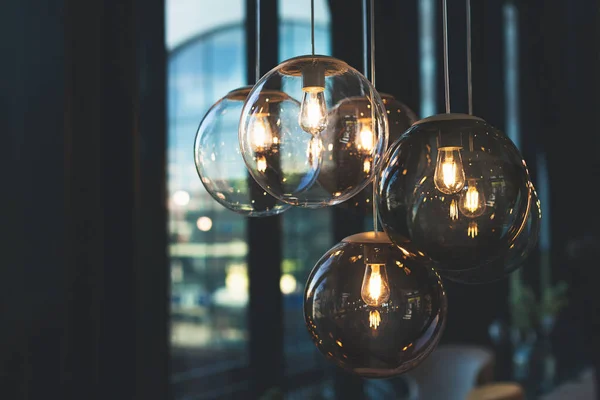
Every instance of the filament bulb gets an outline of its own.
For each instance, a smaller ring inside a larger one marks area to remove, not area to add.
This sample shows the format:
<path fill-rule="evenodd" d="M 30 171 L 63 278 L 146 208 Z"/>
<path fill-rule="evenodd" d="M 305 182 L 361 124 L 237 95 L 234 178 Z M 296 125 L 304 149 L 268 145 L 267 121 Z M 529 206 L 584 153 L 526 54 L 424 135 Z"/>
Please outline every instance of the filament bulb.
<path fill-rule="evenodd" d="M 380 306 L 389 300 L 390 295 L 390 291 L 388 279 L 386 271 L 385 264 L 366 264 L 361 290 L 361 297 L 366 304 L 370 306 Z"/>
<path fill-rule="evenodd" d="M 327 125 L 327 110 L 323 87 L 312 87 L 308 88 L 304 88 L 304 94 L 300 110 L 299 123 L 303 130 L 314 135 L 319 133 L 325 129 Z"/>
<path fill-rule="evenodd" d="M 439 147 L 438 152 L 435 172 L 434 175 L 434 182 L 437 189 L 444 194 L 451 194 L 458 193 L 465 186 L 465 175 L 462 160 L 460 153 L 461 147 Z"/>
<path fill-rule="evenodd" d="M 325 129 L 327 125 L 327 109 L 324 92 L 325 90 L 325 68 L 323 63 L 315 62 L 303 69 L 302 73 L 303 85 L 302 89 L 304 93 L 301 105 L 299 117 L 299 123 L 302 129 L 307 132 L 314 135 L 319 133 Z"/>
<path fill-rule="evenodd" d="M 261 155 L 261 156 L 258 157 L 256 161 L 257 161 L 257 170 L 260 172 L 265 172 L 267 168 L 267 161 L 265 157 Z"/>
<path fill-rule="evenodd" d="M 473 218 L 481 216 L 484 212 L 486 208 L 486 201 L 485 194 L 478 180 L 474 179 L 469 179 L 467 189 L 461 194 L 460 205 L 459 204 L 460 210 L 466 217 Z"/>
<path fill-rule="evenodd" d="M 361 151 L 365 153 L 371 153 L 374 147 L 374 134 L 372 128 L 372 122 L 373 122 L 371 118 L 361 118 L 359 121 L 359 133 L 356 138 L 356 142 L 357 148 Z"/>
<path fill-rule="evenodd" d="M 252 122 L 249 126 L 249 132 L 254 152 L 255 151 L 264 151 L 268 150 L 273 143 L 274 139 L 272 130 L 269 122 L 267 118 L 268 114 L 264 113 L 256 114 Z"/>

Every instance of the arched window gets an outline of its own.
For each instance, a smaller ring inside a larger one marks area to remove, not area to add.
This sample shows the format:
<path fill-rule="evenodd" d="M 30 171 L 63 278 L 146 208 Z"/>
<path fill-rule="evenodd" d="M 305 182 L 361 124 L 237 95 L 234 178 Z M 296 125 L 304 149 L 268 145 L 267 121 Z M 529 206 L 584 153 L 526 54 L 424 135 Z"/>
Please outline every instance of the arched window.
<path fill-rule="evenodd" d="M 171 272 L 171 336 L 173 381 L 177 387 L 174 391 L 176 396 L 188 381 L 202 381 L 202 392 L 236 390 L 246 387 L 245 374 L 239 372 L 247 368 L 249 340 L 247 318 L 248 293 L 246 219 L 216 203 L 205 190 L 196 173 L 192 148 L 198 124 L 211 106 L 231 89 L 247 85 L 246 35 L 243 0 L 198 1 L 168 0 L 166 6 L 166 45 L 169 53 L 167 82 L 168 158 L 169 224 Z M 317 353 L 306 333 L 301 310 L 304 281 L 316 261 L 329 247 L 329 242 L 328 209 L 316 213 L 297 215 L 300 210 L 283 214 L 283 253 L 281 288 L 284 298 L 285 355 L 288 366 L 300 366 L 302 371 L 320 366 L 322 356 Z M 294 0 L 279 0 L 279 60 L 311 53 L 310 10 Z M 315 1 L 315 47 L 318 54 L 330 54 L 329 14 L 326 0 Z M 287 368 L 286 374 L 294 374 L 298 368 Z M 320 246 L 314 246 L 314 240 L 322 242 Z M 192 394 L 185 388 L 185 396 Z"/>

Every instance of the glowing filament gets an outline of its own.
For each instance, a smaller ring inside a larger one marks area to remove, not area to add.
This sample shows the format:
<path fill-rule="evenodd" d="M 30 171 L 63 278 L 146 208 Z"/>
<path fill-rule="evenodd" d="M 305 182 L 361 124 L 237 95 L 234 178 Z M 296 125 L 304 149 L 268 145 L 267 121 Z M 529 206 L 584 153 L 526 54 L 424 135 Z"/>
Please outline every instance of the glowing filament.
<path fill-rule="evenodd" d="M 267 161 L 265 157 L 263 156 L 259 156 L 257 159 L 257 170 L 260 172 L 265 172 L 267 168 Z"/>
<path fill-rule="evenodd" d="M 469 224 L 468 228 L 468 232 L 467 232 L 469 237 L 474 238 L 478 235 L 478 226 L 476 221 L 471 221 Z"/>
<path fill-rule="evenodd" d="M 371 161 L 369 160 L 365 160 L 363 164 L 363 170 L 365 174 L 368 174 L 370 172 L 371 168 Z"/>
<path fill-rule="evenodd" d="M 451 220 L 457 220 L 458 218 L 458 205 L 456 200 L 454 199 L 452 199 L 450 205 L 450 210 L 449 215 Z"/>
<path fill-rule="evenodd" d="M 364 152 L 369 153 L 373 150 L 375 143 L 375 137 L 372 129 L 372 125 L 373 121 L 369 118 L 363 118 L 359 120 L 360 126 L 359 134 L 356 138 L 356 144 L 358 149 Z"/>
<path fill-rule="evenodd" d="M 381 322 L 381 316 L 378 310 L 371 310 L 369 313 L 369 327 L 375 330 L 378 328 Z"/>

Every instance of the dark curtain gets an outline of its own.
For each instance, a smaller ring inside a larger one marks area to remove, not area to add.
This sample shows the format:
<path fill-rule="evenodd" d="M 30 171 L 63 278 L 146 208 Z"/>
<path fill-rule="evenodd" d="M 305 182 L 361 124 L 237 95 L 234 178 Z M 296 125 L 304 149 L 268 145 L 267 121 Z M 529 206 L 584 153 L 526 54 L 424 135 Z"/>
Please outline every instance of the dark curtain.
<path fill-rule="evenodd" d="M 78 1 L 10 0 L 0 5 L 0 39 L 3 49 L 1 102 L 3 181 L 3 244 L 1 276 L 0 397 L 8 399 L 168 399 L 168 270 L 166 260 L 165 150 L 164 7 L 162 1 Z"/>

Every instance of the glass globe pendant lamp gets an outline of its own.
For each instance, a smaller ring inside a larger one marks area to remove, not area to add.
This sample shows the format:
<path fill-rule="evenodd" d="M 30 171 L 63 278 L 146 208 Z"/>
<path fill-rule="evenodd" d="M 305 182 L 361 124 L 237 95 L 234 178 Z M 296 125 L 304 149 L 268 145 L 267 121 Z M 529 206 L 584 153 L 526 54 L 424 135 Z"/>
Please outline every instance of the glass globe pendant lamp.
<path fill-rule="evenodd" d="M 357 194 L 371 181 L 381 166 L 382 155 L 387 143 L 387 120 L 383 103 L 379 95 L 368 80 L 359 72 L 341 60 L 321 55 L 308 55 L 293 58 L 283 62 L 260 79 L 251 91 L 243 108 L 239 129 L 239 141 L 244 160 L 251 175 L 265 191 L 281 201 L 295 206 L 316 208 L 334 205 L 345 201 Z M 253 135 L 255 125 L 262 120 L 268 122 L 272 138 L 271 145 L 257 149 Z M 282 92 L 291 100 L 275 104 L 262 101 L 263 93 L 274 90 Z M 266 158 L 270 160 L 265 166 L 261 160 Z"/>
<path fill-rule="evenodd" d="M 279 214 L 290 208 L 290 205 L 280 201 L 270 195 L 255 182 L 249 175 L 238 145 L 239 122 L 242 108 L 253 86 L 246 86 L 231 91 L 213 105 L 204 116 L 197 130 L 194 143 L 194 162 L 201 181 L 208 193 L 219 203 L 228 209 L 249 217 L 265 217 Z M 259 115 L 251 135 L 257 148 L 265 148 L 271 145 L 273 140 L 269 123 Z M 275 91 L 266 91 L 259 96 L 259 101 L 273 104 L 287 102 L 296 103 L 283 93 Z M 256 79 L 259 80 L 260 42 L 260 0 L 256 0 L 256 34 L 257 38 L 256 53 Z M 266 155 L 259 159 L 259 168 L 266 168 L 268 160 Z"/>
<path fill-rule="evenodd" d="M 237 144 L 239 120 L 244 103 L 252 87 L 248 86 L 233 90 L 213 105 L 206 114 L 200 124 L 197 131 L 194 144 L 194 160 L 199 177 L 208 193 L 219 203 L 225 207 L 240 214 L 253 217 L 262 217 L 280 214 L 291 206 L 273 197 L 257 185 L 249 175 L 238 145 Z M 252 133 L 256 146 L 264 148 L 272 144 L 272 136 L 269 124 L 263 119 L 259 118 Z M 288 102 L 296 103 L 283 93 L 272 91 L 262 93 L 262 101 L 273 103 Z M 259 168 L 266 170 L 267 158 L 266 152 L 263 157 L 259 159 Z"/>
<path fill-rule="evenodd" d="M 379 92 L 381 98 L 384 106 L 387 119 L 388 131 L 388 145 L 397 139 L 418 119 L 415 113 L 407 106 L 398 100 L 391 94 Z M 372 84 L 375 88 L 376 68 L 375 57 L 376 53 L 375 28 L 375 16 L 374 3 L 370 2 L 371 12 L 367 12 L 367 0 L 363 0 L 363 71 L 367 77 L 367 72 Z M 374 185 L 367 185 L 364 190 L 349 201 L 342 203 L 338 208 L 362 215 L 367 215 L 368 211 L 372 208 L 373 191 Z M 370 103 L 365 101 L 353 103 L 360 106 L 360 115 L 370 115 Z M 368 160 L 363 167 L 363 171 L 368 171 L 371 166 Z"/>
<path fill-rule="evenodd" d="M 401 374 L 418 366 L 436 347 L 444 330 L 447 312 L 447 299 L 440 277 L 432 267 L 430 260 L 407 240 L 393 244 L 385 233 L 373 231 L 360 233 L 346 238 L 332 248 L 317 262 L 308 279 L 304 295 L 304 307 L 305 323 L 315 345 L 325 357 L 346 371 L 367 378 L 387 378 Z"/>
<path fill-rule="evenodd" d="M 527 221 L 531 203 L 530 180 L 525 161 L 513 142 L 502 132 L 480 118 L 472 115 L 472 101 L 470 57 L 470 28 L 467 35 L 469 114 L 450 113 L 446 0 L 443 0 L 444 68 L 446 103 L 446 113 L 432 116 L 416 122 L 391 146 L 386 156 L 377 189 L 377 200 L 384 229 L 391 239 L 407 237 L 434 261 L 439 271 L 466 271 L 493 265 L 499 269 L 498 275 L 504 271 L 501 261 L 508 262 L 519 253 L 512 251 Z M 470 12 L 466 21 L 470 27 Z"/>
<path fill-rule="evenodd" d="M 385 111 L 387 117 L 388 133 L 388 146 L 395 141 L 418 119 L 416 115 L 410 108 L 390 94 L 379 92 L 381 98 L 384 105 Z M 366 214 L 372 206 L 371 201 L 373 198 L 373 185 L 368 185 L 359 195 L 355 196 L 350 200 L 340 205 L 342 208 Z M 365 102 L 360 114 L 369 115 L 369 104 Z M 370 163 L 366 162 L 363 171 L 369 169 Z"/>

